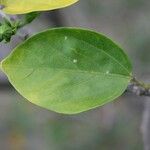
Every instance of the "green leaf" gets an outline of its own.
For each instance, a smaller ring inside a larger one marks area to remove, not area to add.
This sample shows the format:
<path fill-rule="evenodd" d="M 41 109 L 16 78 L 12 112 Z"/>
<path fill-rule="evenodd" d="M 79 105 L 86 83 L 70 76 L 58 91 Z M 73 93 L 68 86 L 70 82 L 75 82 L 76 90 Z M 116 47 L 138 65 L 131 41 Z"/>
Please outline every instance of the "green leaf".
<path fill-rule="evenodd" d="M 24 17 L 19 21 L 19 28 L 20 28 L 26 25 L 31 23 L 31 22 L 41 14 L 38 12 L 30 12 L 32 13 L 28 13 L 22 16 Z"/>
<path fill-rule="evenodd" d="M 7 18 L 3 18 L 3 22 L 1 23 L 0 24 L 0 42 L 2 42 L 4 40 L 6 43 L 9 42 L 12 36 L 15 35 L 15 34 L 17 30 L 17 24 L 14 22 L 10 22 L 12 21 L 5 19 Z"/>
<path fill-rule="evenodd" d="M 10 0 L 0 0 L 0 5 L 3 5 L 4 7 L 3 11 L 9 14 L 22 14 L 31 12 L 36 11 L 40 11 L 51 10 L 65 7 L 70 5 L 78 1 L 79 0 L 12 0 L 14 1 Z"/>
<path fill-rule="evenodd" d="M 131 70 L 131 65 L 126 55 L 121 48 L 120 48 L 109 39 L 102 35 L 88 30 L 72 28 L 58 28 L 50 30 L 38 34 L 32 37 L 15 49 L 2 63 L 2 69 L 8 75 L 9 80 L 19 93 L 31 102 L 48 109 L 61 113 L 72 114 L 84 111 L 103 105 L 115 99 L 123 93 L 132 77 Z"/>

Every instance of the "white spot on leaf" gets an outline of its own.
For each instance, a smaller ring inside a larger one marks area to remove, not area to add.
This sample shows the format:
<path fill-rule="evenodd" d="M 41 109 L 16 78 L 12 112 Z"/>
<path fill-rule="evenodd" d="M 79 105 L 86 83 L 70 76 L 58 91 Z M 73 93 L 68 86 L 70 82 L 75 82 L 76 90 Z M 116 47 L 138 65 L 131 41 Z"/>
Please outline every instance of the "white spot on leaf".
<path fill-rule="evenodd" d="M 67 38 L 69 37 L 65 36 L 65 40 L 69 39 Z"/>
<path fill-rule="evenodd" d="M 74 58 L 73 63 L 77 63 L 77 59 L 75 59 Z"/>
<path fill-rule="evenodd" d="M 106 74 L 109 74 L 111 72 L 107 71 L 106 70 Z"/>

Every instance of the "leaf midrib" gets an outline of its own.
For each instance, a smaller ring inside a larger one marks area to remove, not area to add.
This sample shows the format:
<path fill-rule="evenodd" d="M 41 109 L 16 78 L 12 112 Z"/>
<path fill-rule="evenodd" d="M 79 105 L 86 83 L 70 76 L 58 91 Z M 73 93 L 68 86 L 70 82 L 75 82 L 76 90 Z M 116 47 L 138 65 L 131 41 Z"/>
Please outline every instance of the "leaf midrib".
<path fill-rule="evenodd" d="M 42 67 L 35 68 L 25 67 L 25 66 L 20 68 L 24 69 L 28 69 L 31 70 L 31 69 L 33 70 L 29 73 L 30 75 L 32 71 L 33 72 L 38 69 L 45 69 L 58 70 L 67 71 L 65 72 L 69 71 L 73 73 L 76 72 L 89 74 L 102 75 L 113 76 L 120 77 L 124 78 L 131 79 L 132 76 L 128 76 L 120 74 L 110 73 L 109 74 L 107 73 L 99 72 L 95 71 L 91 71 L 76 69 L 77 70 L 72 69 L 68 69 L 56 68 Z M 19 68 L 21 67 L 18 65 L 8 65 L 10 66 L 6 65 L 5 64 L 5 68 L 7 68 L 11 70 L 12 70 L 18 67 Z M 5 70 L 7 69 L 2 69 Z"/>

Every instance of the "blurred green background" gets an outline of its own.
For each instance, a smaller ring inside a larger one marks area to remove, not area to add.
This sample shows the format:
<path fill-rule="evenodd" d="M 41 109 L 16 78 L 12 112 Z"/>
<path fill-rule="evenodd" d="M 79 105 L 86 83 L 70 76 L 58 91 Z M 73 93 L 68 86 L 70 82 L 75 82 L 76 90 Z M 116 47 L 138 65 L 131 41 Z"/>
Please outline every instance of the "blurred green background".
<path fill-rule="evenodd" d="M 143 150 L 143 145 L 141 131 L 141 126 L 144 98 L 140 98 L 129 93 L 127 93 L 113 102 L 102 107 L 76 115 L 63 115 L 48 111 L 32 104 L 19 95 L 8 82 L 4 74 L 0 71 L 0 150 Z M 124 48 L 132 62 L 134 70 L 134 74 L 140 79 L 146 82 L 150 80 L 150 24 L 150 0 L 80 0 L 79 3 L 67 8 L 59 10 L 46 12 L 42 13 L 40 17 L 21 31 L 18 32 L 22 34 L 27 31 L 31 35 L 37 32 L 45 29 L 49 27 L 60 26 L 67 26 L 84 27 L 98 31 L 108 36 Z M 7 55 L 17 44 L 21 42 L 21 37 L 15 36 L 9 44 L 0 44 L 0 60 Z"/>

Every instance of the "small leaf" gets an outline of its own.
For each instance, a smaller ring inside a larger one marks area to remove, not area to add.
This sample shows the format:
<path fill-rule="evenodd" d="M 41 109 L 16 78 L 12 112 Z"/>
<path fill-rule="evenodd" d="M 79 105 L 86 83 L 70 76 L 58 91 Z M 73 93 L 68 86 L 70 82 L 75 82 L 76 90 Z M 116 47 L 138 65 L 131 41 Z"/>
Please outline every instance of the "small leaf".
<path fill-rule="evenodd" d="M 131 70 L 131 64 L 121 48 L 120 48 L 109 39 L 102 35 L 88 30 L 72 28 L 59 28 L 46 31 L 38 34 L 32 37 L 15 49 L 10 56 L 7 57 L 2 63 L 2 69 L 7 75 L 11 83 L 18 91 L 22 95 L 31 102 L 38 105 L 51 110 L 62 113 L 71 114 L 77 113 L 91 109 L 105 104 L 115 99 L 123 93 L 132 77 Z"/>
<path fill-rule="evenodd" d="M 70 5 L 78 1 L 79 0 L 12 0 L 14 1 L 10 0 L 0 0 L 0 5 L 4 6 L 3 10 L 7 13 L 10 14 L 22 14 L 31 12 L 36 11 L 40 11 L 51 10 L 65 7 Z"/>
<path fill-rule="evenodd" d="M 38 12 L 30 12 L 32 13 L 28 13 L 25 15 L 24 16 L 19 22 L 19 28 L 20 28 L 30 23 L 41 14 Z"/>
<path fill-rule="evenodd" d="M 0 42 L 2 42 L 4 40 L 6 43 L 9 42 L 12 36 L 15 35 L 15 34 L 17 30 L 17 24 L 16 26 L 15 22 L 12 22 L 10 21 L 5 18 L 4 18 L 2 23 L 0 23 Z"/>

